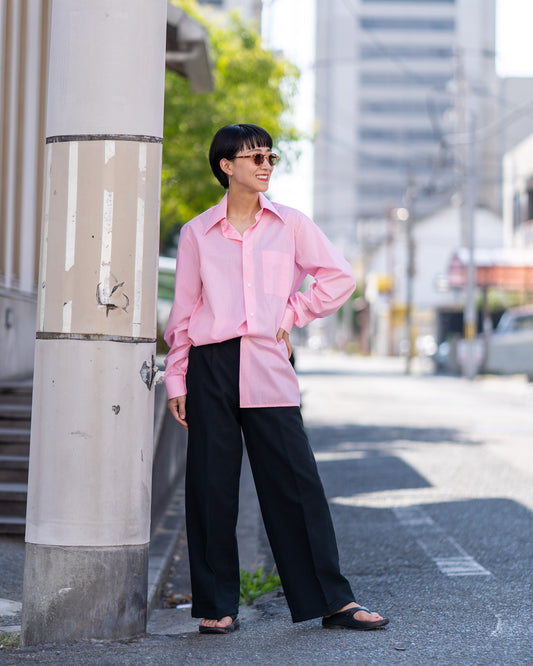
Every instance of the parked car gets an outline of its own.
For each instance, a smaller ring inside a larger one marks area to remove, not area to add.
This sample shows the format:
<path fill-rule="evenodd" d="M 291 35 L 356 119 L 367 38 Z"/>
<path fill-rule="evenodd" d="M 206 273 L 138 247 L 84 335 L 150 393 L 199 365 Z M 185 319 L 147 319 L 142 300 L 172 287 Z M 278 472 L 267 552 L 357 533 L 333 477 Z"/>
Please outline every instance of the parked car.
<path fill-rule="evenodd" d="M 533 382 L 533 305 L 511 308 L 503 314 L 494 331 L 488 339 L 485 364 L 484 370 L 489 373 L 504 374 L 526 374 L 529 380 Z"/>

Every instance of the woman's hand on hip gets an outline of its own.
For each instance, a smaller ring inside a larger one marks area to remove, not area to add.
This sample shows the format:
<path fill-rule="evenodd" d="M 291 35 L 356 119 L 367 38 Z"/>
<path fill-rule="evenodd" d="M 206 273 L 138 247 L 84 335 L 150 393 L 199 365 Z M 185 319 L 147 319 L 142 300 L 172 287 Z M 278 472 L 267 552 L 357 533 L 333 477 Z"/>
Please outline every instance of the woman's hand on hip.
<path fill-rule="evenodd" d="M 292 354 L 292 346 L 290 342 L 289 335 L 289 333 L 282 328 L 280 328 L 277 333 L 276 338 L 279 343 L 282 339 L 285 343 L 287 348 L 288 354 L 288 358 L 290 358 Z"/>
<path fill-rule="evenodd" d="M 182 395 L 168 400 L 168 407 L 176 421 L 186 429 L 188 429 L 188 425 L 186 419 L 186 395 Z"/>

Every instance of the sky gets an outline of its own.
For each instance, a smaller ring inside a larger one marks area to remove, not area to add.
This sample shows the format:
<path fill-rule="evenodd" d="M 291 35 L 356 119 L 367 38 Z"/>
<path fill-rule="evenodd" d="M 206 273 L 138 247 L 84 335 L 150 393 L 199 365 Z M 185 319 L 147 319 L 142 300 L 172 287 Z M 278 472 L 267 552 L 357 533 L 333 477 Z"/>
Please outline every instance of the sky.
<path fill-rule="evenodd" d="M 533 41 L 531 37 L 531 28 L 533 24 L 533 0 L 497 0 L 497 41 L 496 45 L 497 57 L 497 69 L 499 74 L 503 76 L 533 76 Z"/>
<path fill-rule="evenodd" d="M 263 35 L 270 47 L 282 50 L 290 61 L 297 65 L 301 73 L 299 87 L 300 93 L 296 101 L 293 116 L 293 122 L 302 132 L 312 135 L 314 128 L 314 110 L 313 106 L 314 92 L 314 70 L 313 66 L 314 54 L 314 21 L 313 4 L 306 0 L 271 0 L 264 4 L 263 19 Z M 290 205 L 311 216 L 313 212 L 313 150 L 310 141 L 299 141 L 300 158 L 288 174 L 284 172 L 282 162 L 276 169 L 275 176 L 272 180 L 269 193 L 273 200 Z M 298 39 L 294 39 L 294 25 L 298 25 Z M 279 146 L 280 153 L 283 160 L 283 146 Z"/>

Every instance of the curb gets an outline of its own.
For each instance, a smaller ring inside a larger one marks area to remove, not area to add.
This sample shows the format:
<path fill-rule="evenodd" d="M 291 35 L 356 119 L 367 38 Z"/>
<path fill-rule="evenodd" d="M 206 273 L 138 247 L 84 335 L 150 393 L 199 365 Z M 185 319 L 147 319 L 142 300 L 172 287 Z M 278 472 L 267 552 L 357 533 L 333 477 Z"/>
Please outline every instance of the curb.
<path fill-rule="evenodd" d="M 147 612 L 147 618 L 159 604 L 172 561 L 173 556 L 177 548 L 178 541 L 185 524 L 184 501 L 184 486 L 182 480 L 178 485 L 174 494 L 163 516 L 152 535 L 149 548 L 148 579 Z"/>

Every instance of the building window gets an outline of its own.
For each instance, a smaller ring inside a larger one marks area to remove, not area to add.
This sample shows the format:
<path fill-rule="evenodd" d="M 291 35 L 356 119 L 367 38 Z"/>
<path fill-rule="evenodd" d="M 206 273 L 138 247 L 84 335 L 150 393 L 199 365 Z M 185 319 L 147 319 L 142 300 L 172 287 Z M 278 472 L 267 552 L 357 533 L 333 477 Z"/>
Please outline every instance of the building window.
<path fill-rule="evenodd" d="M 449 75 L 443 74 L 431 74 L 417 73 L 415 77 L 400 75 L 393 73 L 375 73 L 365 72 L 360 75 L 360 81 L 362 85 L 369 87 L 406 87 L 410 86 L 423 87 L 440 87 L 446 85 L 454 74 L 450 71 Z"/>
<path fill-rule="evenodd" d="M 527 220 L 533 220 L 533 182 L 529 181 L 527 185 Z"/>
<path fill-rule="evenodd" d="M 359 153 L 358 164 L 366 170 L 376 169 L 394 171 L 403 173 L 407 173 L 408 168 L 413 168 L 419 173 L 427 174 L 432 165 L 432 158 L 428 155 L 418 155 L 414 161 L 412 155 L 405 155 L 405 157 L 398 157 L 373 155 L 366 153 Z"/>
<path fill-rule="evenodd" d="M 414 45 L 384 47 L 371 45 L 373 46 L 363 46 L 361 49 L 361 57 L 368 60 L 373 59 L 380 59 L 400 57 L 406 59 L 452 59 L 454 50 L 450 47 L 418 46 Z"/>
<path fill-rule="evenodd" d="M 377 128 L 368 128 L 362 127 L 359 133 L 361 140 L 385 142 L 423 142 L 434 141 L 439 138 L 431 129 L 427 130 L 418 130 L 408 129 L 392 130 Z"/>
<path fill-rule="evenodd" d="M 411 101 L 393 100 L 377 101 L 363 100 L 361 103 L 361 111 L 381 114 L 385 114 L 389 113 L 394 114 L 402 113 L 417 114 L 428 114 L 428 104 L 424 101 Z M 433 105 L 432 110 L 442 114 L 451 106 L 446 102 L 438 102 Z"/>
<path fill-rule="evenodd" d="M 513 210 L 512 217 L 513 231 L 515 231 L 521 226 L 522 220 L 522 215 L 521 211 L 522 207 L 521 202 L 521 196 L 519 192 L 515 192 L 513 196 Z M 529 208 L 529 201 L 528 206 Z M 527 198 L 530 199 L 530 197 Z"/>
<path fill-rule="evenodd" d="M 360 25 L 363 29 L 378 30 L 420 30 L 443 31 L 454 31 L 455 27 L 455 23 L 454 19 L 422 18 L 404 18 L 400 17 L 390 18 L 364 17 L 360 19 Z"/>
<path fill-rule="evenodd" d="M 455 0 L 408 0 L 413 3 L 428 4 L 455 4 Z M 362 0 L 363 4 L 378 3 L 387 3 L 400 2 L 405 3 L 406 0 Z"/>
<path fill-rule="evenodd" d="M 406 192 L 406 184 L 361 183 L 357 189 L 359 197 L 367 200 L 379 197 L 389 197 L 392 199 L 400 199 Z"/>

